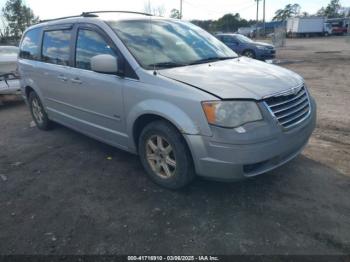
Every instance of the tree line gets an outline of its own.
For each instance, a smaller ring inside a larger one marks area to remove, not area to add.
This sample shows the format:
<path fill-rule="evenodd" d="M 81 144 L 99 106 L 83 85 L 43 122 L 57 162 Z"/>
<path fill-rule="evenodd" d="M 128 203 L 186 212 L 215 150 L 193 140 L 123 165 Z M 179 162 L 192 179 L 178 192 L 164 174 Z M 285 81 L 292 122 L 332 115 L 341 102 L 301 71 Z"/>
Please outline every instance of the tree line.
<path fill-rule="evenodd" d="M 31 9 L 21 0 L 7 0 L 7 1 L 1 11 L 0 22 L 0 44 L 11 43 L 18 43 L 25 29 L 30 26 L 39 22 L 39 17 L 35 15 Z M 191 22 L 210 32 L 235 32 L 241 27 L 249 27 L 256 24 L 257 20 L 247 20 L 241 17 L 239 13 L 229 13 L 216 20 L 192 20 Z M 301 12 L 301 7 L 298 3 L 286 5 L 283 9 L 278 9 L 275 14 L 273 21 L 284 21 L 293 16 L 312 16 L 306 12 Z M 333 18 L 346 16 L 350 16 L 350 11 L 341 13 L 341 10 L 343 10 L 339 0 L 330 0 L 330 3 L 325 7 L 320 8 L 318 12 L 312 15 L 323 16 Z M 144 9 L 157 15 L 163 16 L 165 12 L 165 8 L 163 6 L 159 8 L 153 8 L 148 4 Z M 178 9 L 172 9 L 169 17 L 181 19 L 181 15 Z"/>
<path fill-rule="evenodd" d="M 210 32 L 234 32 L 238 30 L 238 28 L 243 27 L 249 27 L 255 24 L 256 24 L 256 20 L 248 20 L 241 18 L 239 13 L 235 13 L 237 14 L 226 14 L 222 17 L 217 20 L 192 20 L 191 22 Z"/>
<path fill-rule="evenodd" d="M 347 10 L 342 7 L 339 0 L 331 0 L 329 4 L 325 7 L 321 7 L 316 14 L 310 14 L 306 12 L 301 12 L 301 7 L 298 3 L 292 4 L 288 4 L 282 9 L 276 10 L 275 14 L 272 20 L 275 21 L 286 21 L 288 18 L 296 16 L 321 16 L 331 18 L 350 17 L 350 9 Z M 242 19 L 238 13 L 235 14 L 226 14 L 222 17 L 217 20 L 193 20 L 190 21 L 197 25 L 210 32 L 235 32 L 238 28 L 243 27 L 248 27 L 254 25 L 258 22 L 255 20 L 250 20 Z M 179 13 L 176 9 L 172 9 L 171 16 L 175 18 L 179 18 Z"/>
<path fill-rule="evenodd" d="M 37 16 L 35 16 L 32 10 L 24 4 L 23 0 L 8 0 L 5 4 L 1 11 L 0 28 L 0 44 L 11 43 L 18 43 L 18 42 L 26 28 L 34 24 L 38 23 L 39 19 Z"/>
<path fill-rule="evenodd" d="M 275 17 L 274 15 L 273 21 L 285 21 L 289 18 L 295 16 L 301 16 L 305 17 L 312 16 L 321 16 L 329 18 L 333 18 L 348 17 L 350 16 L 350 12 L 349 10 L 345 11 L 342 12 L 343 8 L 340 3 L 340 0 L 331 0 L 329 4 L 325 7 L 321 7 L 315 14 L 310 14 L 306 12 L 301 12 L 301 7 L 300 5 L 296 3 L 294 4 L 290 4 L 286 5 L 283 9 L 278 9 L 275 13 Z"/>

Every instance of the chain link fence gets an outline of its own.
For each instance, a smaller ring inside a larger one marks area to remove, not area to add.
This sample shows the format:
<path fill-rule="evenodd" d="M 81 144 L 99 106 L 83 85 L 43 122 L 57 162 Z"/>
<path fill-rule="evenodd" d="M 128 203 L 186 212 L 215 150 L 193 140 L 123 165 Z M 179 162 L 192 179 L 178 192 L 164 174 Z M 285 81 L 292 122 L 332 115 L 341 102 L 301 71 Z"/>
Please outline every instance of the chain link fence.
<path fill-rule="evenodd" d="M 286 29 L 283 27 L 278 27 L 274 29 L 274 33 L 272 39 L 272 41 L 275 47 L 285 47 L 286 43 Z"/>

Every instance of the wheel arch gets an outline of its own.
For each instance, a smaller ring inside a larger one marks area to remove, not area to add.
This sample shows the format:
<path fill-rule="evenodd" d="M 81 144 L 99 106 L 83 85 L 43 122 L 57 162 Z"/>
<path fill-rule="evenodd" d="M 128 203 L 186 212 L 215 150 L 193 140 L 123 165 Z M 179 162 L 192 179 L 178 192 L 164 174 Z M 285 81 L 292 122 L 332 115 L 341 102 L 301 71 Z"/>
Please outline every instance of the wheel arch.
<path fill-rule="evenodd" d="M 29 94 L 32 92 L 35 92 L 39 97 L 44 106 L 46 105 L 42 92 L 41 92 L 38 87 L 37 89 L 35 86 L 27 85 L 21 90 L 23 90 L 25 95 L 27 99 L 29 98 Z"/>
<path fill-rule="evenodd" d="M 29 98 L 29 94 L 32 92 L 37 92 L 30 86 L 25 86 L 24 90 L 26 98 L 28 99 Z"/>
<path fill-rule="evenodd" d="M 128 134 L 132 137 L 132 145 L 130 145 L 137 153 L 138 138 L 143 128 L 148 124 L 153 121 L 162 120 L 166 121 L 172 125 L 182 134 L 191 134 L 196 135 L 200 134 L 200 130 L 187 114 L 178 107 L 168 102 L 155 100 L 148 100 L 150 101 L 145 101 L 140 104 L 135 106 L 128 115 L 126 120 L 127 130 Z"/>
<path fill-rule="evenodd" d="M 242 51 L 242 55 L 243 55 L 248 51 L 250 51 L 254 54 L 255 58 L 257 54 L 255 50 L 249 47 L 250 48 L 247 48 Z"/>
<path fill-rule="evenodd" d="M 187 149 L 193 165 L 196 170 L 196 164 L 193 157 L 193 153 L 190 146 L 188 141 L 187 140 L 183 135 L 184 133 L 173 123 L 168 119 L 161 116 L 157 114 L 151 114 L 147 113 L 142 115 L 137 118 L 133 127 L 133 141 L 135 145 L 136 151 L 138 154 L 138 141 L 143 129 L 149 124 L 155 121 L 164 121 L 172 126 L 178 131 L 179 131 L 182 136 L 182 141 L 183 139 L 184 144 Z"/>
<path fill-rule="evenodd" d="M 175 125 L 170 121 L 162 116 L 152 113 L 145 113 L 147 114 L 140 115 L 135 121 L 135 122 L 133 126 L 132 133 L 133 141 L 137 150 L 138 146 L 138 141 L 142 131 L 146 126 L 152 122 L 157 121 L 164 121 L 170 124 L 174 127 L 180 132 L 181 132 L 176 125 Z"/>

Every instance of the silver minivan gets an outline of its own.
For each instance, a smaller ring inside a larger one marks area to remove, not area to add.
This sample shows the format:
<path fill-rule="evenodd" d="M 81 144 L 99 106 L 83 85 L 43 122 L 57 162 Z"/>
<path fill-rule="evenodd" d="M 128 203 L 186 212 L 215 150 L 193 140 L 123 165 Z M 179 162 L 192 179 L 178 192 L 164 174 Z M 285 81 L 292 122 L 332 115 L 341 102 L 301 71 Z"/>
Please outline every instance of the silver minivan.
<path fill-rule="evenodd" d="M 78 16 L 47 21 L 31 27 L 26 31 L 20 44 L 19 67 L 22 91 L 38 128 L 48 130 L 54 121 L 106 143 L 138 155 L 149 177 L 161 186 L 172 189 L 180 188 L 190 183 L 196 175 L 216 180 L 229 181 L 256 176 L 278 167 L 296 157 L 306 145 L 314 129 L 316 120 L 316 105 L 307 88 L 302 77 L 286 69 L 249 58 L 239 56 L 212 35 L 188 22 L 129 12 L 89 12 Z"/>

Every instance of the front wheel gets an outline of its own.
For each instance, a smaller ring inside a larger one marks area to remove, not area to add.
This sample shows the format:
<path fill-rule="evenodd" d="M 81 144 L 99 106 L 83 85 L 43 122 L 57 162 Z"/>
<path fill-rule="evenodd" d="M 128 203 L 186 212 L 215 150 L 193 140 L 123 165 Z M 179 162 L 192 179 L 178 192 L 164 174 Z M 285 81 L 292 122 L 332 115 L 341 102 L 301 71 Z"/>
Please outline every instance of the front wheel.
<path fill-rule="evenodd" d="M 247 50 L 243 52 L 243 56 L 244 56 L 255 59 L 256 55 L 255 57 L 255 52 L 252 50 Z"/>
<path fill-rule="evenodd" d="M 194 173 L 192 159 L 184 139 L 178 130 L 173 126 L 165 121 L 156 121 L 147 125 L 142 132 L 139 139 L 139 151 L 140 159 L 148 175 L 154 182 L 163 187 L 170 189 L 178 189 L 186 186 L 194 179 Z"/>

